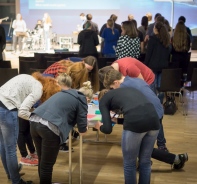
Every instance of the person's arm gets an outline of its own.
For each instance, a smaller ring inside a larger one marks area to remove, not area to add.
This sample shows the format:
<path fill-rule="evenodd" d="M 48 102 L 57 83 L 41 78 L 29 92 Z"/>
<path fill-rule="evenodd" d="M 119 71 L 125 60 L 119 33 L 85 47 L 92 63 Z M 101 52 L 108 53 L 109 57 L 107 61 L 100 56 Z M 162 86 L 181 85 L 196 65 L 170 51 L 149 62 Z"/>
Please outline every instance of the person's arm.
<path fill-rule="evenodd" d="M 118 59 L 122 51 L 122 43 L 124 39 L 124 37 L 122 36 L 120 36 L 118 42 L 117 43 L 116 52 L 116 56 Z"/>
<path fill-rule="evenodd" d="M 95 31 L 93 35 L 94 39 L 94 44 L 95 46 L 99 45 L 99 41 L 98 36 L 96 32 Z"/>
<path fill-rule="evenodd" d="M 26 32 L 26 24 L 24 20 L 23 21 L 23 31 Z"/>
<path fill-rule="evenodd" d="M 112 131 L 112 126 L 110 113 L 110 109 L 108 109 L 108 105 L 109 107 L 108 103 L 110 99 L 105 98 L 105 95 L 101 100 L 99 104 L 99 108 L 102 116 L 102 123 L 103 123 L 100 127 L 100 131 L 106 134 L 110 134 Z"/>
<path fill-rule="evenodd" d="M 101 35 L 102 38 L 105 39 L 106 32 L 106 28 L 105 31 L 104 29 Z"/>
<path fill-rule="evenodd" d="M 140 52 L 143 53 L 144 51 L 144 41 L 142 32 L 138 31 L 138 35 L 140 39 Z"/>
<path fill-rule="evenodd" d="M 30 114 L 30 110 L 35 103 L 39 100 L 40 100 L 41 97 L 43 92 L 42 88 L 43 88 L 41 84 L 40 83 L 36 83 L 33 88 L 32 92 L 28 95 L 22 103 L 19 109 L 18 110 L 18 115 L 20 118 L 28 120 L 31 113 Z"/>
<path fill-rule="evenodd" d="M 106 27 L 106 24 L 104 24 L 101 29 L 99 35 L 101 36 L 103 32 L 103 31 Z"/>
<path fill-rule="evenodd" d="M 6 37 L 4 28 L 2 26 L 1 30 L 1 34 L 0 38 L 2 43 L 2 49 L 1 47 L 2 51 L 5 49 L 6 45 Z"/>
<path fill-rule="evenodd" d="M 141 53 L 144 53 L 144 42 L 140 42 L 140 45 Z"/>
<path fill-rule="evenodd" d="M 149 39 L 147 48 L 146 55 L 144 63 L 145 65 L 149 66 L 150 61 L 154 48 L 154 41 L 152 37 L 149 38 L 151 39 Z"/>
<path fill-rule="evenodd" d="M 77 117 L 76 119 L 77 123 L 77 127 L 79 131 L 80 134 L 82 134 L 86 133 L 87 129 L 87 116 L 88 108 L 87 104 L 82 104 L 80 101 L 79 104 L 77 112 Z M 86 99 L 85 100 L 86 102 Z"/>
<path fill-rule="evenodd" d="M 78 36 L 78 38 L 77 42 L 80 46 L 81 45 L 83 41 L 82 40 L 82 34 L 81 33 L 83 32 L 80 32 Z"/>
<path fill-rule="evenodd" d="M 14 20 L 12 26 L 13 29 L 17 28 L 16 27 L 16 20 Z"/>

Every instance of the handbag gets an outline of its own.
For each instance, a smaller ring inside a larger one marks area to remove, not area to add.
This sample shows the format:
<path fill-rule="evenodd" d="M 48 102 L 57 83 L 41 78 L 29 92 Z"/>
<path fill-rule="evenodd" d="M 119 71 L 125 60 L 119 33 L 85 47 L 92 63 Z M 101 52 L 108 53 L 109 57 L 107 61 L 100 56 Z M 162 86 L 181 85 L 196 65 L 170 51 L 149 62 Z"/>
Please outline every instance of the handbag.
<path fill-rule="evenodd" d="M 174 115 L 177 110 L 177 107 L 175 101 L 175 97 L 173 96 L 167 96 L 166 98 L 166 102 L 163 104 L 164 108 L 164 114 L 169 115 Z"/>

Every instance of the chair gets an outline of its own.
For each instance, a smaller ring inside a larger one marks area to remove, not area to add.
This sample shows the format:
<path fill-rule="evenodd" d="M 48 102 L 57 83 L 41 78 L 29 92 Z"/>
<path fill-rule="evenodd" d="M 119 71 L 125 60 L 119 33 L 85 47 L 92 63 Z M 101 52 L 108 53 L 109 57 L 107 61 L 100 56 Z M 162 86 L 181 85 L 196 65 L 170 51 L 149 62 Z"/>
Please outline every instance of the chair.
<path fill-rule="evenodd" d="M 4 68 L 0 68 L 0 86 L 1 86 L 7 82 L 9 80 L 14 77 L 18 75 L 18 69 Z"/>
<path fill-rule="evenodd" d="M 191 81 L 191 86 L 188 86 L 184 87 L 184 89 L 189 91 L 190 93 L 196 91 L 197 91 L 197 68 L 194 68 L 193 71 Z"/>
<path fill-rule="evenodd" d="M 24 61 L 31 61 L 35 60 L 35 57 L 29 57 L 19 56 L 19 61 L 23 60 Z"/>
<path fill-rule="evenodd" d="M 19 74 L 31 74 L 31 70 L 29 69 L 34 68 L 34 69 L 38 68 L 38 65 L 36 61 L 19 61 Z"/>
<path fill-rule="evenodd" d="M 0 64 L 0 68 L 11 68 L 11 61 L 1 61 Z"/>
<path fill-rule="evenodd" d="M 100 69 L 106 66 L 108 66 L 112 64 L 116 59 L 117 58 L 109 58 L 101 57 L 97 59 L 98 65 L 98 69 Z"/>
<path fill-rule="evenodd" d="M 186 80 L 183 82 L 187 82 L 191 81 L 192 77 L 193 69 L 196 68 L 197 68 L 197 62 L 192 62 L 194 61 L 190 62 L 189 62 L 187 70 Z"/>
<path fill-rule="evenodd" d="M 42 73 L 46 70 L 44 69 L 40 69 L 34 68 L 30 68 L 30 74 L 35 73 L 33 72 L 38 72 Z"/>
<path fill-rule="evenodd" d="M 184 106 L 185 105 L 183 101 L 183 97 L 181 91 L 182 93 L 183 89 L 181 83 L 182 73 L 182 69 L 180 68 L 176 68 L 174 69 L 164 69 L 162 70 L 161 83 L 159 88 L 158 89 L 159 92 L 165 92 L 165 93 L 169 92 L 173 94 L 179 94 L 181 105 L 182 103 L 183 115 L 187 115 L 186 110 Z"/>
<path fill-rule="evenodd" d="M 46 61 L 60 61 L 61 59 L 61 57 L 59 56 L 52 56 L 54 57 L 50 56 L 46 56 L 44 57 Z"/>

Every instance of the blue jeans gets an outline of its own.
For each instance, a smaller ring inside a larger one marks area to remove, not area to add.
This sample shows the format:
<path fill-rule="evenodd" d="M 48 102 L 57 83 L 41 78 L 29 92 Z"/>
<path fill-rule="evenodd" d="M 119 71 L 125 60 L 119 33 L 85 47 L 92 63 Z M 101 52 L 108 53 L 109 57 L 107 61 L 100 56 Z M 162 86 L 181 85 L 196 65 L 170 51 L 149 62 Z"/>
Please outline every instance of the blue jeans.
<path fill-rule="evenodd" d="M 165 147 L 166 145 L 166 141 L 163 128 L 162 119 L 160 119 L 160 127 L 157 139 L 157 146 L 160 147 Z"/>
<path fill-rule="evenodd" d="M 156 89 L 160 87 L 161 83 L 161 77 L 162 73 L 160 72 L 154 72 L 155 76 L 155 81 L 154 81 Z M 158 98 L 160 99 L 161 104 L 163 104 L 164 97 L 164 93 L 163 92 L 159 92 L 158 94 Z"/>
<path fill-rule="evenodd" d="M 104 57 L 109 58 L 116 58 L 116 54 L 115 53 L 113 54 L 104 54 Z"/>
<path fill-rule="evenodd" d="M 122 137 L 122 150 L 123 156 L 124 170 L 125 184 L 137 184 L 136 173 L 136 161 L 138 156 L 139 158 L 139 180 L 138 184 L 150 184 L 151 168 L 151 155 L 153 151 L 154 144 L 156 140 L 158 133 L 159 130 L 154 130 L 142 133 L 137 133 L 127 130 L 123 130 Z"/>
<path fill-rule="evenodd" d="M 18 119 L 18 112 L 16 111 L 11 111 L 2 107 L 0 107 L 0 143 L 1 149 L 0 147 L 1 154 L 1 158 L 6 174 L 10 176 L 12 183 L 13 184 L 18 184 L 20 180 L 20 177 L 18 169 L 18 163 L 17 159 L 16 150 L 18 135 L 19 130 Z"/>

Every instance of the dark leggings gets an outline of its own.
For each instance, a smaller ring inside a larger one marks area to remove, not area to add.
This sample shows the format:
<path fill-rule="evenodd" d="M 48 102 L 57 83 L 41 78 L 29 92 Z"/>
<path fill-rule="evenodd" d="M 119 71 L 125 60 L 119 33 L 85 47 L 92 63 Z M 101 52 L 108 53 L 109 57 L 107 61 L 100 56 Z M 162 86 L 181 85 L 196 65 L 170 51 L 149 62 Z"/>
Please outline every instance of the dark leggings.
<path fill-rule="evenodd" d="M 172 165 L 174 162 L 176 155 L 168 152 L 166 151 L 161 150 L 154 148 L 152 153 L 151 157 L 157 160 L 167 163 Z"/>
<path fill-rule="evenodd" d="M 46 126 L 39 123 L 33 122 L 31 122 L 30 128 L 31 134 L 35 144 L 38 156 L 39 163 L 38 168 L 38 172 L 40 179 L 40 184 L 51 184 L 52 178 L 53 165 L 55 164 L 59 150 L 60 141 L 60 137 L 54 133 Z"/>
<path fill-rule="evenodd" d="M 26 147 L 26 144 L 28 148 L 30 153 L 34 153 L 35 152 L 35 148 L 33 142 L 30 132 L 30 124 L 28 120 L 26 120 L 19 118 L 19 132 L 18 139 L 17 144 L 18 142 L 18 147 L 22 157 L 26 157 L 28 154 Z"/>

